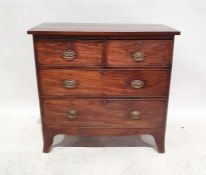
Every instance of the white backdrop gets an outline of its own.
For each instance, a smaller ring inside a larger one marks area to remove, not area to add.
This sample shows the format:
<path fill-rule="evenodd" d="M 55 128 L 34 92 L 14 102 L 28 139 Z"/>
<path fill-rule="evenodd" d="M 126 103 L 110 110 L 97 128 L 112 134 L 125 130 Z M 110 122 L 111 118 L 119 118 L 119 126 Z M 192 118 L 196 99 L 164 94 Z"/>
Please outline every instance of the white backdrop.
<path fill-rule="evenodd" d="M 179 174 L 196 175 L 206 175 L 206 150 L 203 148 L 206 143 L 205 137 L 206 133 L 205 127 L 206 123 L 205 117 L 206 113 L 206 47 L 205 43 L 206 39 L 206 0 L 15 0 L 0 0 L 0 174 L 17 175 L 49 175 L 58 174 L 67 175 L 68 173 L 82 175 L 88 174 L 127 175 L 139 174 L 150 175 L 162 174 L 173 175 Z M 42 154 L 42 143 L 37 90 L 32 39 L 31 35 L 27 35 L 26 31 L 30 28 L 43 22 L 58 22 L 121 23 L 159 23 L 166 24 L 179 30 L 183 33 L 175 38 L 174 59 L 171 86 L 166 143 L 166 154 L 161 155 L 156 153 L 151 147 L 136 148 L 137 145 L 141 146 L 144 142 L 148 145 L 154 145 L 145 138 L 139 140 L 135 137 L 123 138 L 119 140 L 113 138 L 108 140 L 103 138 L 89 139 L 81 139 L 77 137 L 69 137 L 58 140 L 56 136 L 55 140 L 60 146 L 55 147 L 50 154 Z M 95 142 L 100 148 L 75 147 L 75 145 L 88 145 L 95 146 Z M 133 142 L 133 147 L 120 147 Z M 115 145 L 115 141 L 117 147 L 101 147 L 105 145 Z M 74 145 L 69 148 L 62 148 L 61 145 Z"/>
<path fill-rule="evenodd" d="M 175 37 L 174 60 L 171 87 L 169 111 L 169 118 L 176 117 L 200 117 L 206 115 L 206 54 L 205 52 L 206 48 L 205 44 L 206 38 L 205 32 L 206 28 L 206 5 L 205 0 L 178 0 L 174 1 L 162 0 L 146 0 L 142 1 L 138 0 L 86 0 L 63 0 L 59 1 L 53 0 L 20 0 L 16 1 L 6 0 L 0 0 L 0 113 L 8 115 L 12 114 L 27 115 L 39 115 L 37 92 L 33 54 L 32 37 L 26 34 L 27 29 L 44 22 L 69 22 L 110 23 L 162 23 L 173 27 L 181 31 L 183 35 Z"/>

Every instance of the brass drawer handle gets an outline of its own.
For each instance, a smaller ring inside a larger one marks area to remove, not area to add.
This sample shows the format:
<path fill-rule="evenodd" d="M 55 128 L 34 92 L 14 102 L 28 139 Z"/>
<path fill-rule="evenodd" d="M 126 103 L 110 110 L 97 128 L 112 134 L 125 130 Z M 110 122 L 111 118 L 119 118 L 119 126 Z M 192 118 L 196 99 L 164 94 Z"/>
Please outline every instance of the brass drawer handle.
<path fill-rule="evenodd" d="M 65 80 L 63 83 L 64 87 L 67 88 L 76 88 L 78 84 L 76 80 Z"/>
<path fill-rule="evenodd" d="M 62 58 L 69 61 L 73 60 L 76 56 L 76 52 L 73 50 L 67 50 L 62 53 Z"/>
<path fill-rule="evenodd" d="M 142 116 L 142 114 L 138 111 L 131 111 L 129 117 L 132 119 L 137 120 L 141 118 Z"/>
<path fill-rule="evenodd" d="M 73 119 L 77 118 L 77 114 L 76 110 L 71 110 L 67 112 L 67 116 L 69 119 Z"/>
<path fill-rule="evenodd" d="M 144 52 L 133 52 L 132 55 L 132 60 L 135 61 L 143 61 L 145 57 L 145 56 Z"/>
<path fill-rule="evenodd" d="M 144 87 L 144 82 L 141 80 L 133 80 L 130 82 L 130 86 L 137 89 L 137 88 L 141 88 Z"/>

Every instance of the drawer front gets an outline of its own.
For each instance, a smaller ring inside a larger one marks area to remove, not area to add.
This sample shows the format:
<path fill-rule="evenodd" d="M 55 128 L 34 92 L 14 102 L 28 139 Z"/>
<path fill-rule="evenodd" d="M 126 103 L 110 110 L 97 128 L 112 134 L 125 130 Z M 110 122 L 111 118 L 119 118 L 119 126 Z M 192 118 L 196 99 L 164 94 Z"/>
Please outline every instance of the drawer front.
<path fill-rule="evenodd" d="M 59 65 L 81 66 L 99 66 L 101 65 L 102 57 L 102 42 L 98 40 L 77 40 L 73 41 L 65 40 L 39 40 L 36 44 L 38 61 L 40 64 Z"/>
<path fill-rule="evenodd" d="M 173 40 L 120 40 L 122 41 L 116 40 L 108 40 L 107 43 L 107 60 L 108 66 L 115 67 L 119 67 L 117 66 L 124 67 L 146 66 L 168 66 L 171 64 L 172 56 L 173 44 Z"/>
<path fill-rule="evenodd" d="M 65 99 L 63 100 L 43 100 L 43 106 L 44 114 L 43 119 L 45 124 L 55 127 L 68 127 L 72 126 L 77 127 L 121 127 L 125 128 L 129 127 L 140 128 L 154 128 L 163 126 L 164 120 L 166 113 L 166 100 L 145 100 L 113 99 L 109 99 L 105 100 L 99 99 Z"/>
<path fill-rule="evenodd" d="M 168 70 L 77 70 L 55 69 L 44 69 L 40 71 L 40 79 L 42 95 L 61 95 L 90 96 L 101 96 L 99 97 L 108 96 L 130 96 L 134 97 L 157 96 L 168 96 L 169 79 L 170 71 Z"/>

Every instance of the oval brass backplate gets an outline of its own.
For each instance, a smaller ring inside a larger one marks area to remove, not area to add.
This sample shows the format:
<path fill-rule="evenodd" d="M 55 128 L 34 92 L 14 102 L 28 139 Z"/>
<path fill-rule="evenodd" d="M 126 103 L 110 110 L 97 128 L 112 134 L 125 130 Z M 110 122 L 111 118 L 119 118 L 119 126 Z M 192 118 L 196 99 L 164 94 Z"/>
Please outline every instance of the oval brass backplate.
<path fill-rule="evenodd" d="M 73 60 L 76 56 L 76 52 L 73 50 L 67 50 L 62 53 L 62 58 L 65 60 L 69 60 L 67 61 Z"/>
<path fill-rule="evenodd" d="M 77 118 L 77 114 L 76 110 L 71 110 L 67 112 L 67 116 L 69 119 L 73 119 Z"/>
<path fill-rule="evenodd" d="M 136 120 L 140 119 L 142 114 L 138 111 L 131 111 L 130 114 L 130 118 Z"/>
<path fill-rule="evenodd" d="M 64 80 L 63 84 L 65 88 L 76 88 L 78 84 L 76 80 Z"/>
<path fill-rule="evenodd" d="M 133 52 L 132 55 L 132 60 L 135 61 L 143 61 L 145 57 L 145 56 L 144 52 Z"/>
<path fill-rule="evenodd" d="M 136 89 L 144 87 L 144 82 L 141 80 L 133 80 L 130 82 L 130 86 L 133 88 L 137 88 Z"/>

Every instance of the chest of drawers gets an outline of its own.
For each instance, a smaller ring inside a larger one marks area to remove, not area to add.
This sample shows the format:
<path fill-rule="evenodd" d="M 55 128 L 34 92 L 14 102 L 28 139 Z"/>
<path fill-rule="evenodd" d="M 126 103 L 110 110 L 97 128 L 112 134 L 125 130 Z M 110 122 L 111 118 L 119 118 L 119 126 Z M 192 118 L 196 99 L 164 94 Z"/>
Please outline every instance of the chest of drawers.
<path fill-rule="evenodd" d="M 174 36 L 180 34 L 180 32 L 164 25 L 144 25 L 130 24 L 126 25 L 120 24 L 80 24 L 58 23 L 44 23 L 29 30 L 28 33 L 33 35 L 34 48 L 36 67 L 41 114 L 44 145 L 43 152 L 49 152 L 51 146 L 55 135 L 60 134 L 87 136 L 117 136 L 143 134 L 149 134 L 154 137 L 157 147 L 161 154 L 165 151 L 164 145 L 166 124 L 167 106 L 168 102 L 173 49 Z"/>

